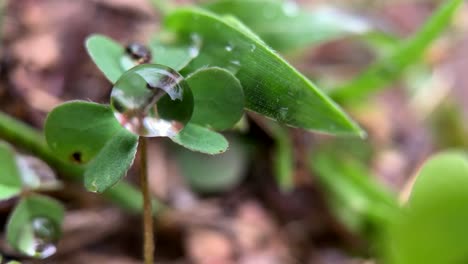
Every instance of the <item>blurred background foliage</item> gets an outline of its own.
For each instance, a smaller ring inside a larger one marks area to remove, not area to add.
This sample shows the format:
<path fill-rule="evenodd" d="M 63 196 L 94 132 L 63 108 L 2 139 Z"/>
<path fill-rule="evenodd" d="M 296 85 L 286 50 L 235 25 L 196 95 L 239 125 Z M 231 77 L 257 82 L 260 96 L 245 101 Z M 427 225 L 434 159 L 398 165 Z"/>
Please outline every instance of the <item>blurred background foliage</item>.
<path fill-rule="evenodd" d="M 201 6 L 214 12 L 236 16 L 343 107 L 367 133 L 367 138 L 335 137 L 287 127 L 248 111 L 234 129 L 224 133 L 231 143 L 227 153 L 213 157 L 191 152 L 162 140 L 150 141 L 148 150 L 152 193 L 159 199 L 174 209 L 170 216 L 159 219 L 157 233 L 157 263 L 317 263 L 321 264 L 370 263 L 461 263 L 467 259 L 465 217 L 467 196 L 464 190 L 468 175 L 465 153 L 468 143 L 468 4 L 464 1 L 408 0 L 387 1 L 352 0 L 280 2 L 266 0 L 200 1 Z M 124 44 L 134 41 L 147 43 L 160 27 L 161 14 L 153 8 L 154 1 L 138 0 L 85 0 L 75 1 L 51 0 L 12 0 L 1 2 L 2 19 L 0 59 L 0 110 L 41 130 L 48 112 L 64 101 L 78 99 L 107 103 L 111 85 L 100 73 L 86 54 L 83 40 L 92 33 L 102 33 Z M 6 244 L 6 232 L 1 233 L 0 252 L 7 259 L 19 259 L 26 263 L 138 263 L 141 249 L 138 215 L 124 213 L 114 205 L 84 191 L 82 184 L 67 180 L 54 161 L 51 165 L 61 173 L 36 180 L 54 182 L 54 188 L 39 188 L 40 192 L 62 201 L 66 207 L 63 228 L 63 238 L 53 259 L 40 261 L 24 258 Z M 17 198 L 0 201 L 0 222 L 5 225 Z M 458 149 L 435 157 L 419 172 L 426 160 L 437 152 Z M 126 178 L 131 182 L 136 182 L 135 167 Z M 131 208 L 135 205 L 123 199 L 119 205 Z M 123 190 L 110 195 L 124 196 L 131 191 Z M 29 153 L 27 148 L 18 148 L 16 153 Z M 0 184 L 6 179 L 0 166 Z M 12 192 L 20 192 L 21 187 L 15 183 Z M 51 170 L 41 162 L 42 170 Z"/>

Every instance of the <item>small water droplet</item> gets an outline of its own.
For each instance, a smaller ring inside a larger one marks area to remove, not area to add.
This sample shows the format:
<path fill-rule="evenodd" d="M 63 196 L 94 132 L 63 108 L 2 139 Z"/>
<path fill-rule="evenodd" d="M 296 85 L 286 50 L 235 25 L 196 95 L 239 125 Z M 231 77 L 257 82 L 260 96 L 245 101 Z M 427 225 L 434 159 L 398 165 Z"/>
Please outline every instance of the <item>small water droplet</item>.
<path fill-rule="evenodd" d="M 256 48 L 256 45 L 255 44 L 251 44 L 250 48 L 250 52 L 254 52 Z"/>
<path fill-rule="evenodd" d="M 48 257 L 54 254 L 57 250 L 56 243 L 60 234 L 58 226 L 52 221 L 48 218 L 44 217 L 36 217 L 31 220 L 30 225 L 24 226 L 20 233 L 19 242 L 20 249 L 30 256 L 43 259 Z"/>
<path fill-rule="evenodd" d="M 232 44 L 229 44 L 225 46 L 225 50 L 229 52 L 232 52 L 233 51 L 233 47 Z"/>
<path fill-rule="evenodd" d="M 98 187 L 96 181 L 94 181 L 87 187 L 88 191 L 92 192 L 97 193 L 99 188 Z"/>
<path fill-rule="evenodd" d="M 127 70 L 133 68 L 134 66 L 150 62 L 152 57 L 151 52 L 148 48 L 141 44 L 137 43 L 130 43 L 130 44 L 126 46 L 125 53 L 121 58 L 121 65 L 124 70 Z"/>
<path fill-rule="evenodd" d="M 230 61 L 231 63 L 232 64 L 237 66 L 241 66 L 241 64 L 239 60 L 234 60 Z"/>
<path fill-rule="evenodd" d="M 199 54 L 202 44 L 202 40 L 200 36 L 197 34 L 191 34 L 191 37 L 192 43 L 189 48 L 189 53 L 192 58 L 196 58 Z"/>
<path fill-rule="evenodd" d="M 282 7 L 285 15 L 290 17 L 297 16 L 298 12 L 299 12 L 299 8 L 296 2 L 289 0 L 284 3 Z"/>
<path fill-rule="evenodd" d="M 193 111 L 193 98 L 192 93 L 188 85 L 182 76 L 176 71 L 166 66 L 155 64 L 143 64 L 133 68 L 122 75 L 113 87 L 111 95 L 111 107 L 116 118 L 123 127 L 135 134 L 147 137 L 173 137 L 179 133 L 190 119 Z"/>

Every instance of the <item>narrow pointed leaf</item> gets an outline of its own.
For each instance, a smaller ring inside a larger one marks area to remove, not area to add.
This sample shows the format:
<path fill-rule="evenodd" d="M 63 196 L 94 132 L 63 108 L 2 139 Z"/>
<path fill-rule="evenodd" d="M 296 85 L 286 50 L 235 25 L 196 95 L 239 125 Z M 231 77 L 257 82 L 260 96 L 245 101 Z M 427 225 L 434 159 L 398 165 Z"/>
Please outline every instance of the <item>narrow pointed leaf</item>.
<path fill-rule="evenodd" d="M 221 130 L 231 128 L 239 121 L 243 114 L 244 104 L 244 94 L 239 80 L 228 71 L 220 68 L 215 67 L 202 69 L 193 74 L 186 79 L 192 91 L 194 98 L 194 111 L 190 122 L 204 126 L 207 126 L 217 130 Z"/>
<path fill-rule="evenodd" d="M 17 165 L 15 152 L 13 150 L 9 145 L 5 143 L 0 141 L 0 201 L 4 199 L 8 199 L 19 194 L 22 188 L 22 184 L 20 172 Z"/>
<path fill-rule="evenodd" d="M 207 66 L 217 66 L 226 68 L 235 74 L 242 84 L 246 101 L 246 107 L 251 110 L 275 119 L 287 125 L 336 134 L 362 134 L 362 130 L 332 101 L 320 91 L 308 80 L 271 49 L 244 25 L 233 17 L 221 17 L 204 10 L 192 8 L 183 8 L 174 12 L 166 18 L 165 24 L 167 28 L 183 36 L 197 34 L 201 37 L 203 45 L 199 56 L 183 71 L 188 72 Z"/>
<path fill-rule="evenodd" d="M 64 207 L 57 201 L 47 197 L 39 195 L 31 195 L 22 198 L 10 216 L 7 223 L 6 230 L 6 235 L 8 243 L 17 250 L 31 257 L 42 258 L 46 257 L 54 252 L 44 251 L 47 244 L 48 245 L 55 247 L 53 244 L 57 242 L 61 235 L 61 227 L 64 216 Z M 42 247 L 37 244 L 43 243 Z"/>
<path fill-rule="evenodd" d="M 189 123 L 185 127 L 178 135 L 170 139 L 174 142 L 190 150 L 213 155 L 222 153 L 226 151 L 229 145 L 228 141 L 224 137 L 224 136 L 216 132 L 212 131 L 207 128 L 197 125 Z"/>
<path fill-rule="evenodd" d="M 124 176 L 132 164 L 136 154 L 138 142 L 138 136 L 135 135 L 123 129 L 122 129 L 109 140 L 99 153 L 89 164 L 86 169 L 84 177 L 85 177 L 85 187 L 89 190 L 95 192 L 102 192 L 113 186 Z"/>
<path fill-rule="evenodd" d="M 439 8 L 414 36 L 405 41 L 395 48 L 392 54 L 376 62 L 366 70 L 349 82 L 332 90 L 330 96 L 336 100 L 345 101 L 361 99 L 375 91 L 384 87 L 392 81 L 398 78 L 405 69 L 411 64 L 418 60 L 424 53 L 433 41 L 437 39 L 444 31 L 450 23 L 456 11 L 462 4 L 464 0 L 451 0 L 441 4 Z"/>
<path fill-rule="evenodd" d="M 47 142 L 50 147 L 60 158 L 77 163 L 86 163 L 92 159 L 117 132 L 123 129 L 116 120 L 110 108 L 106 106 L 94 103 L 82 101 L 71 101 L 63 104 L 53 109 L 49 114 L 45 123 L 45 135 Z"/>
<path fill-rule="evenodd" d="M 283 51 L 291 50 L 310 45 L 318 44 L 345 36 L 369 33 L 373 28 L 369 22 L 362 18 L 331 7 L 325 7 L 317 8 L 311 11 L 305 11 L 293 1 L 267 0 L 217 0 L 202 6 L 216 13 L 224 15 L 230 14 L 235 16 L 255 32 L 268 44 L 275 49 Z"/>

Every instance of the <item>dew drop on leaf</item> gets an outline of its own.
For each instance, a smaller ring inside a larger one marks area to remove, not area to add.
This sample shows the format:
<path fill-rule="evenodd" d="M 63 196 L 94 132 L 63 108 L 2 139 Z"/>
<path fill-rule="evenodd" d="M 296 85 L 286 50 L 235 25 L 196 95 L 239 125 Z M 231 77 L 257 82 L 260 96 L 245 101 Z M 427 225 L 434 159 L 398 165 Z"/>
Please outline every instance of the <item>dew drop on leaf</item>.
<path fill-rule="evenodd" d="M 145 46 L 141 44 L 137 43 L 131 43 L 125 47 L 125 53 L 121 58 L 121 65 L 124 70 L 127 70 L 133 68 L 134 66 L 150 62 L 152 58 L 151 51 Z"/>
<path fill-rule="evenodd" d="M 54 254 L 57 250 L 56 243 L 59 236 L 59 228 L 52 221 L 47 218 L 43 217 L 37 217 L 33 218 L 29 225 L 24 226 L 22 231 L 20 234 L 20 241 L 19 239 L 20 246 L 24 252 L 30 256 L 43 259 L 48 257 Z"/>
<path fill-rule="evenodd" d="M 192 93 L 185 79 L 176 71 L 166 66 L 155 64 L 142 64 L 131 69 L 123 74 L 115 84 L 112 90 L 110 99 L 111 107 L 118 122 L 126 129 L 135 134 L 146 137 L 174 137 L 183 129 L 186 123 L 190 120 L 193 110 L 193 98 Z"/>

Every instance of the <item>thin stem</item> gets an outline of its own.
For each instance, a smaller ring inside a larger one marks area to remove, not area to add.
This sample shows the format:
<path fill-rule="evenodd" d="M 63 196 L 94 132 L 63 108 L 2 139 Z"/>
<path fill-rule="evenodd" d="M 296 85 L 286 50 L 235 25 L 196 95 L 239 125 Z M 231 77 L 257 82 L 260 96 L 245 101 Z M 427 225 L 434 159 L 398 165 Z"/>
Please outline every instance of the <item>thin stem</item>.
<path fill-rule="evenodd" d="M 140 181 L 141 189 L 143 197 L 143 220 L 144 242 L 144 264 L 154 264 L 154 249 L 155 251 L 154 239 L 153 224 L 152 211 L 151 196 L 149 188 L 148 180 L 147 157 L 147 139 L 144 137 L 140 137 L 139 140 L 140 167 Z"/>
<path fill-rule="evenodd" d="M 1 112 L 0 113 L 0 138 L 9 142 L 14 145 L 27 151 L 43 160 L 63 176 L 74 181 L 83 181 L 84 167 L 67 162 L 54 155 L 50 150 L 45 141 L 43 136 L 40 132 L 26 124 L 19 121 Z M 134 187 L 122 181 L 115 186 L 104 193 L 105 197 L 127 211 L 134 212 L 141 212 L 143 202 L 139 191 Z M 163 205 L 158 203 L 153 198 L 153 205 L 157 205 L 155 212 L 159 213 L 165 209 Z"/>

